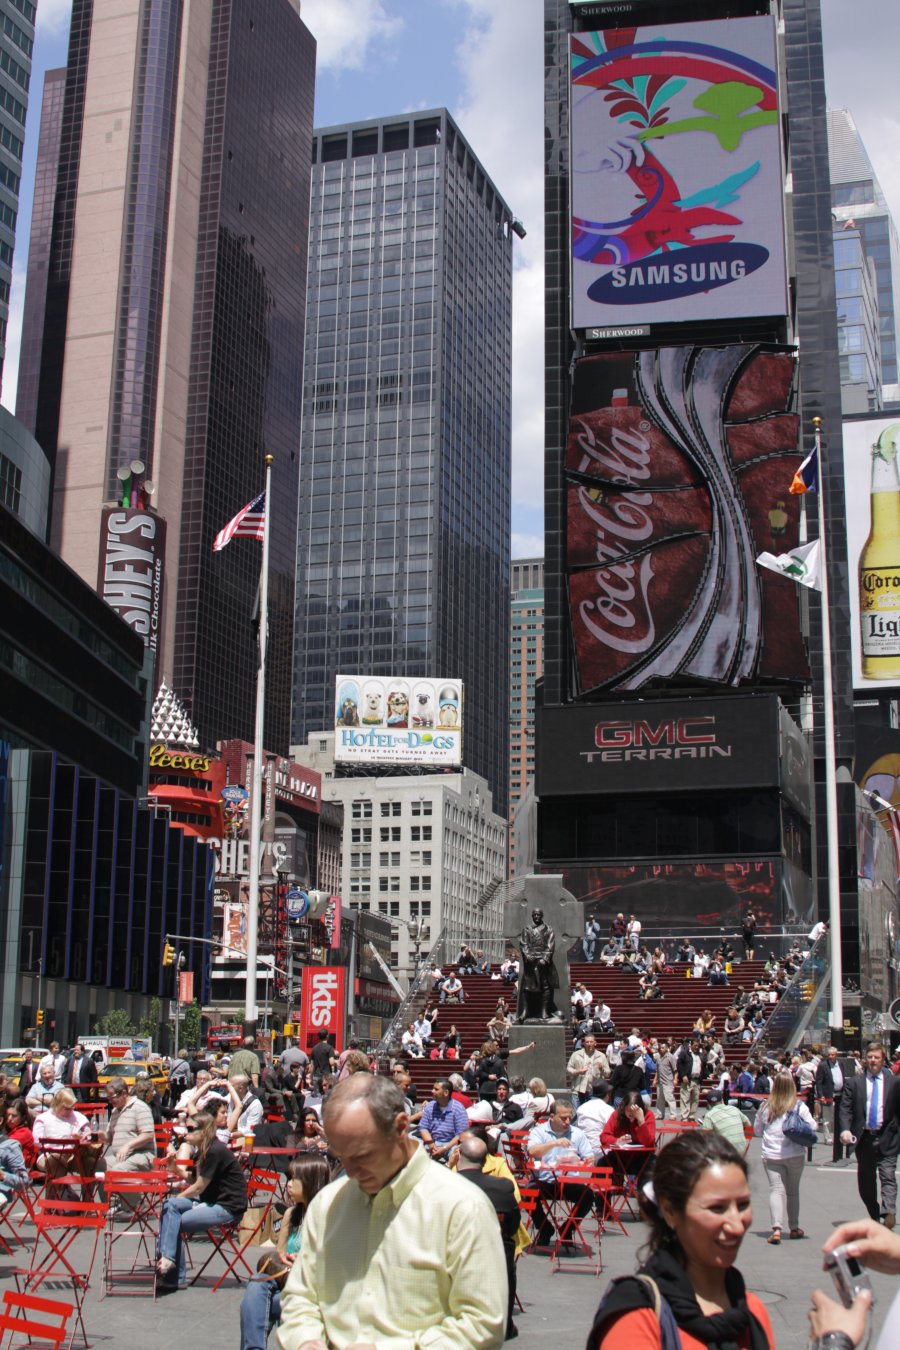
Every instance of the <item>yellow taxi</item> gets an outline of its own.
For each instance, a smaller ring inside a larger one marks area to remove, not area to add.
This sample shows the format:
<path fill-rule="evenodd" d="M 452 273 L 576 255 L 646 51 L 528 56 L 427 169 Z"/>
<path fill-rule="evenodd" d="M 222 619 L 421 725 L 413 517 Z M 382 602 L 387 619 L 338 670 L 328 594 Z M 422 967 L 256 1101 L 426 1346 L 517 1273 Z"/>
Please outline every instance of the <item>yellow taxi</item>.
<path fill-rule="evenodd" d="M 114 1077 L 121 1077 L 132 1090 L 139 1076 L 147 1075 L 156 1085 L 160 1092 L 164 1091 L 168 1081 L 167 1071 L 160 1060 L 136 1061 L 128 1059 L 115 1059 L 98 1066 L 98 1078 L 101 1089 Z"/>

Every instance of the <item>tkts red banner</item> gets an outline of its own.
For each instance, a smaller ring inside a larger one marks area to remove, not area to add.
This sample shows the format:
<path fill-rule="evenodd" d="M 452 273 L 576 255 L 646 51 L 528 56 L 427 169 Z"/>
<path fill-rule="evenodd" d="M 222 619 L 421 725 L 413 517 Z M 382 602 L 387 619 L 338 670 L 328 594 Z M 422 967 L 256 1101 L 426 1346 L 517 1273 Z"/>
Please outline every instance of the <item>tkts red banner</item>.
<path fill-rule="evenodd" d="M 629 691 L 663 683 L 683 686 L 714 683 L 737 686 L 808 678 L 808 664 L 801 636 L 796 588 L 755 565 L 760 551 L 783 552 L 798 543 L 799 506 L 787 491 L 798 462 L 798 417 L 790 412 L 796 363 L 793 354 L 742 344 L 715 348 L 685 346 L 587 357 L 577 363 L 566 457 L 568 595 L 578 694 L 601 688 Z"/>
<path fill-rule="evenodd" d="M 317 967 L 309 966 L 304 968 L 302 977 L 301 1022 L 303 1041 L 307 1048 L 317 1040 L 320 1031 L 325 1030 L 332 1036 L 337 1047 L 342 1048 L 344 1033 L 345 987 L 346 970 L 342 967 Z"/>

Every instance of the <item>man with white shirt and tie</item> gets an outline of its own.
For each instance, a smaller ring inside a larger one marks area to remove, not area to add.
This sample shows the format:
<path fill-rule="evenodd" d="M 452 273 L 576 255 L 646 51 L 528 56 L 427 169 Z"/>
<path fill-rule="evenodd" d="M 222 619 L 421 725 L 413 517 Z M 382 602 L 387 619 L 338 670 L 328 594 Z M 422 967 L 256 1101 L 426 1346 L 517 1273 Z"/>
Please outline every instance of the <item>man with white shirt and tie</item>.
<path fill-rule="evenodd" d="M 845 1078 L 839 1110 L 841 1142 L 845 1144 L 856 1143 L 858 1191 L 871 1218 L 892 1229 L 895 1224 L 897 1191 L 896 1168 L 900 1136 L 900 1082 L 885 1068 L 886 1057 L 883 1045 L 873 1041 L 866 1048 L 866 1072 L 849 1080 Z M 879 1205 L 879 1183 L 882 1192 Z"/>

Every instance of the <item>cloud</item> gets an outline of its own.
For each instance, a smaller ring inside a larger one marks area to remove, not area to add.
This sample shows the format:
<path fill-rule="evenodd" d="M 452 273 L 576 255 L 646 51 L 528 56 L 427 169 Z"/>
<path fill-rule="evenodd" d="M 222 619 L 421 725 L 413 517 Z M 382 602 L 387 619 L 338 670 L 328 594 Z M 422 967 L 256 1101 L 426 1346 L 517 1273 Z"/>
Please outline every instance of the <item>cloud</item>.
<path fill-rule="evenodd" d="M 368 49 L 371 44 L 393 38 L 403 26 L 402 19 L 389 17 L 381 0 L 302 0 L 301 17 L 317 40 L 317 66 L 319 70 L 361 69 L 369 58 Z"/>
<path fill-rule="evenodd" d="M 534 558 L 540 558 L 544 557 L 545 542 L 543 534 L 534 534 L 513 532 L 511 538 L 511 559 L 516 560 L 522 560 Z"/>
<path fill-rule="evenodd" d="M 39 0 L 37 11 L 35 31 L 37 36 L 55 35 L 67 30 L 70 22 L 72 5 L 72 0 Z"/>
<path fill-rule="evenodd" d="M 453 115 L 514 215 L 524 222 L 528 235 L 524 241 L 514 238 L 513 319 L 513 354 L 512 495 L 514 507 L 535 502 L 535 482 L 543 484 L 544 385 L 543 66 L 541 0 L 453 0 L 467 18 L 455 53 L 465 92 Z"/>

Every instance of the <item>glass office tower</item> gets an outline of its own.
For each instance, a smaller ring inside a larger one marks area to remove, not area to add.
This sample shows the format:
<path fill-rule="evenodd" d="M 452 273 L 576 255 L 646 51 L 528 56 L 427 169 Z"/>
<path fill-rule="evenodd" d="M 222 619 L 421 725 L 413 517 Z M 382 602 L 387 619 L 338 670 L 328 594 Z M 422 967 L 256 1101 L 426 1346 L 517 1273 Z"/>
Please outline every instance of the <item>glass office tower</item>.
<path fill-rule="evenodd" d="M 53 462 L 50 544 L 90 585 L 97 585 L 102 509 L 122 496 L 121 476 L 136 460 L 154 485 L 149 504 L 167 522 L 168 538 L 156 667 L 188 708 L 205 746 L 229 738 L 253 739 L 257 658 L 253 624 L 261 554 L 256 542 L 234 541 L 219 555 L 211 551 L 216 533 L 264 487 L 264 454 L 274 455 L 269 598 L 269 657 L 265 741 L 274 750 L 287 750 L 290 725 L 299 420 L 301 397 L 310 153 L 313 119 L 315 41 L 300 19 L 299 0 L 199 0 L 189 5 L 163 0 L 74 0 L 66 71 L 49 77 L 36 184 L 35 228 L 29 260 L 19 380 L 20 415 Z"/>
<path fill-rule="evenodd" d="M 0 379 L 2 375 L 5 353 L 13 254 L 18 210 L 26 115 L 31 74 L 36 6 L 33 0 L 0 0 Z"/>
<path fill-rule="evenodd" d="M 333 726 L 335 674 L 456 677 L 465 681 L 465 764 L 489 780 L 497 811 L 505 812 L 507 785 L 506 735 L 509 572 L 512 214 L 445 109 L 318 130 L 314 138 L 310 223 L 310 255 L 301 457 L 294 677 L 294 743 L 305 743 L 310 732 Z"/>

